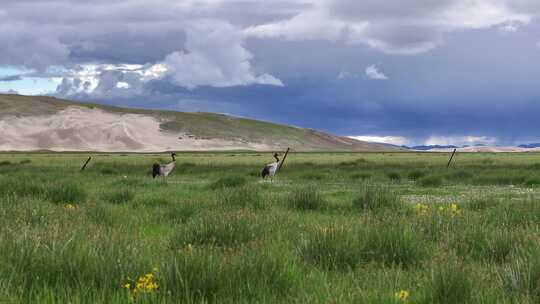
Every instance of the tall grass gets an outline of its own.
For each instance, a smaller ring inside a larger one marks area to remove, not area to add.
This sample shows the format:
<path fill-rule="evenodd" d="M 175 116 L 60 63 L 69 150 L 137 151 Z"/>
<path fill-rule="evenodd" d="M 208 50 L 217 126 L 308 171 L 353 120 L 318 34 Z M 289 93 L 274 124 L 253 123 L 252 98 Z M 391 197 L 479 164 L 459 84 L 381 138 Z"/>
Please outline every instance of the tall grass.
<path fill-rule="evenodd" d="M 259 190 L 259 189 L 253 186 L 243 186 L 230 189 L 225 189 L 220 192 L 216 193 L 216 198 L 217 202 L 223 205 L 228 207 L 233 206 L 244 208 L 261 209 L 265 208 L 265 199 Z"/>
<path fill-rule="evenodd" d="M 540 249 L 537 244 L 534 244 L 518 251 L 514 253 L 509 263 L 500 268 L 499 273 L 499 278 L 503 287 L 503 289 L 509 298 L 520 299 L 524 302 L 527 300 L 531 303 L 538 303 L 540 300 Z"/>
<path fill-rule="evenodd" d="M 305 211 L 312 210 L 317 210 L 325 208 L 326 204 L 327 204 L 319 190 L 314 186 L 308 186 L 294 189 L 290 195 L 286 198 L 292 208 Z"/>
<path fill-rule="evenodd" d="M 367 227 L 363 229 L 343 227 L 322 227 L 309 235 L 304 241 L 300 249 L 301 256 L 308 262 L 328 270 L 352 270 L 360 265 L 375 262 L 387 266 L 395 266 L 410 267 L 423 259 L 426 253 L 422 244 L 413 231 L 396 226 L 378 225 L 374 227 Z"/>
<path fill-rule="evenodd" d="M 473 280 L 470 273 L 465 270 L 462 266 L 453 262 L 447 262 L 444 264 L 439 266 L 433 270 L 429 279 L 423 289 L 424 293 L 423 298 L 418 302 L 428 304 L 434 303 L 447 304 L 451 304 L 472 303 L 474 288 Z"/>
<path fill-rule="evenodd" d="M 242 176 L 236 175 L 232 175 L 228 176 L 222 177 L 212 183 L 210 187 L 215 190 L 217 189 L 230 188 L 242 186 L 246 184 L 247 182 L 246 178 Z"/>
<path fill-rule="evenodd" d="M 173 248 L 183 248 L 189 245 L 209 245 L 223 247 L 233 247 L 248 242 L 264 238 L 264 230 L 262 224 L 258 222 L 254 214 L 245 210 L 235 212 L 227 213 L 215 218 L 207 218 L 197 219 L 188 223 L 180 228 L 172 237 L 170 243 Z"/>
<path fill-rule="evenodd" d="M 374 211 L 388 209 L 398 209 L 402 206 L 400 200 L 399 196 L 394 191 L 389 188 L 384 186 L 380 186 L 368 184 L 361 185 L 359 193 L 356 199 L 353 200 L 353 206 L 359 209 L 364 210 Z"/>
<path fill-rule="evenodd" d="M 85 190 L 80 186 L 76 184 L 72 183 L 61 183 L 59 184 L 53 184 L 45 191 L 46 197 L 48 200 L 54 203 L 81 203 L 85 202 L 87 195 Z"/>
<path fill-rule="evenodd" d="M 120 204 L 127 203 L 131 201 L 132 201 L 135 196 L 135 195 L 132 191 L 127 188 L 124 188 L 120 189 L 114 190 L 104 193 L 102 197 L 106 201 L 113 204 Z"/>

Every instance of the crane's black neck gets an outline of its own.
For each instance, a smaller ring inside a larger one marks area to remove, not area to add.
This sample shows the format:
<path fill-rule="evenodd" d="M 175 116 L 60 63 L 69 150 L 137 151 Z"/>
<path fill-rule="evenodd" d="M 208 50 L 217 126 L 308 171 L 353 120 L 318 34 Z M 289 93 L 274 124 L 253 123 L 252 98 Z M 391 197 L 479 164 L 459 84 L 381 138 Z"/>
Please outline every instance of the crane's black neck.
<path fill-rule="evenodd" d="M 274 157 L 278 163 L 280 161 L 277 154 L 274 154 Z"/>
<path fill-rule="evenodd" d="M 171 153 L 171 156 L 174 163 L 176 161 L 174 152 L 172 155 Z"/>

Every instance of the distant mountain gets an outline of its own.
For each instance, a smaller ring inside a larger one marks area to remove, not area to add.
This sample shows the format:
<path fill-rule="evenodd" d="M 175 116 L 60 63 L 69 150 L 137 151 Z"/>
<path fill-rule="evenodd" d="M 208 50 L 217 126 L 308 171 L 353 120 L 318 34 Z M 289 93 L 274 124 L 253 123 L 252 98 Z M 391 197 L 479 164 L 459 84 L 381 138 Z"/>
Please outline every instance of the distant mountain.
<path fill-rule="evenodd" d="M 114 107 L 97 104 L 73 102 L 46 96 L 25 96 L 9 94 L 0 94 L 0 151 L 30 151 L 34 150 L 77 151 L 144 152 L 200 150 L 281 150 L 289 147 L 297 151 L 372 151 L 393 150 L 389 146 L 370 143 L 349 138 L 337 136 L 311 129 L 299 128 L 267 122 L 213 113 L 190 113 L 171 111 L 149 110 Z"/>
<path fill-rule="evenodd" d="M 417 146 L 410 147 L 408 148 L 414 150 L 418 150 L 425 151 L 435 149 L 450 149 L 459 148 L 459 147 L 452 145 L 421 145 Z"/>
<path fill-rule="evenodd" d="M 540 148 L 540 143 L 532 143 L 530 144 L 523 144 L 518 146 L 518 147 L 523 148 Z"/>

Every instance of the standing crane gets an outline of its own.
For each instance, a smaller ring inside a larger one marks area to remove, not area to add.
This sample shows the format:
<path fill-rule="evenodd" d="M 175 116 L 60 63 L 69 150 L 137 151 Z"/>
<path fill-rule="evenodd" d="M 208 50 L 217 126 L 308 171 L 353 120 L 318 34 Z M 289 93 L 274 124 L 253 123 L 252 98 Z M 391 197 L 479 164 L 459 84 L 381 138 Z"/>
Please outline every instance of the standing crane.
<path fill-rule="evenodd" d="M 161 176 L 166 177 L 175 169 L 176 165 L 176 158 L 175 160 L 176 153 L 173 152 L 171 155 L 172 159 L 172 162 L 165 164 L 154 163 L 152 169 L 152 175 L 154 179 L 157 176 Z"/>
<path fill-rule="evenodd" d="M 267 177 L 273 178 L 275 175 L 281 168 L 285 160 L 290 149 L 291 148 L 288 148 L 284 155 L 282 160 L 280 162 L 279 156 L 276 152 L 274 155 L 275 160 L 277 161 L 266 165 L 263 169 L 261 173 L 262 178 L 264 179 Z"/>

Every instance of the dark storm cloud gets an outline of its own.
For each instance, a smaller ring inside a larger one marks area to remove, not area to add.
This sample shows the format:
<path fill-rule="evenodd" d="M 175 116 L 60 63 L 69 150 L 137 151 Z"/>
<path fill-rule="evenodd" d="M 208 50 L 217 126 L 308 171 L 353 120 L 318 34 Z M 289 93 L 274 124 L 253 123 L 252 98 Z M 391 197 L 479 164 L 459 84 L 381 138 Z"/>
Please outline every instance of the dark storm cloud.
<path fill-rule="evenodd" d="M 22 80 L 22 76 L 18 75 L 14 75 L 10 76 L 0 76 L 0 82 L 4 82 L 17 81 Z"/>
<path fill-rule="evenodd" d="M 446 0 L 436 1 L 420 0 L 366 1 L 348 0 L 296 0 L 292 1 L 220 0 L 148 1 L 114 0 L 81 1 L 75 0 L 18 0 L 0 4 L 0 68 L 10 66 L 35 71 L 24 76 L 62 78 L 56 92 L 57 96 L 96 101 L 123 106 L 221 112 L 307 127 L 318 128 L 344 135 L 395 135 L 421 141 L 432 136 L 493 136 L 504 142 L 536 138 L 539 92 L 536 79 L 540 78 L 540 52 L 536 45 L 540 39 L 540 27 L 536 18 L 540 13 L 540 4 L 535 0 Z M 376 67 L 380 81 L 370 80 L 365 71 L 370 67 Z"/>

